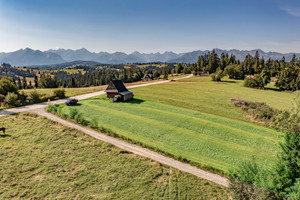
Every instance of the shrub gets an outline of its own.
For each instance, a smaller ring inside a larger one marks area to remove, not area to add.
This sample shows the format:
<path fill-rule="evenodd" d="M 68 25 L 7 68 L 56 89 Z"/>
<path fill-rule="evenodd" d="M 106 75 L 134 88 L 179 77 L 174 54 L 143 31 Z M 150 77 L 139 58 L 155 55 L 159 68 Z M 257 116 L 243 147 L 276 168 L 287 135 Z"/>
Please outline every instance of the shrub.
<path fill-rule="evenodd" d="M 3 102 L 5 100 L 5 96 L 2 94 L 0 94 L 0 102 Z"/>
<path fill-rule="evenodd" d="M 255 74 L 252 78 L 252 76 L 248 77 L 246 77 L 244 81 L 244 85 L 245 87 L 256 88 L 264 88 L 265 84 L 264 80 L 259 74 Z"/>
<path fill-rule="evenodd" d="M 238 179 L 234 179 L 232 178 L 230 182 L 229 191 L 230 189 L 232 199 L 237 200 L 263 200 L 267 199 L 278 200 L 288 200 L 288 198 L 270 190 L 263 188 L 253 184 L 250 184 L 244 181 Z"/>
<path fill-rule="evenodd" d="M 18 96 L 17 94 L 8 92 L 8 94 L 6 96 L 4 101 L 5 105 L 12 106 L 16 106 L 20 105 L 20 102 L 18 100 Z"/>
<path fill-rule="evenodd" d="M 27 100 L 28 96 L 29 95 L 26 95 L 24 91 L 23 91 L 19 93 L 18 98 L 22 104 L 23 104 L 27 103 L 28 99 Z"/>
<path fill-rule="evenodd" d="M 57 112 L 58 110 L 58 105 L 49 105 L 51 106 L 47 106 L 46 109 L 51 112 Z"/>
<path fill-rule="evenodd" d="M 223 77 L 223 71 L 221 70 L 217 70 L 217 72 L 212 74 L 211 75 L 211 80 L 214 81 L 221 81 L 221 80 Z"/>
<path fill-rule="evenodd" d="M 65 98 L 66 97 L 65 94 L 65 89 L 63 88 L 56 88 L 58 89 L 54 89 L 53 92 L 54 93 L 56 97 L 61 98 Z"/>
<path fill-rule="evenodd" d="M 28 96 L 29 101 L 33 103 L 37 103 L 41 102 L 41 94 L 39 93 L 35 90 L 33 91 L 31 91 Z"/>
<path fill-rule="evenodd" d="M 52 94 L 46 94 L 48 95 L 44 95 L 41 97 L 41 101 L 44 102 L 50 100 L 51 100 L 51 101 L 56 99 L 56 95 Z"/>
<path fill-rule="evenodd" d="M 0 94 L 5 95 L 7 95 L 9 93 L 17 93 L 18 90 L 12 79 L 7 77 L 2 77 L 0 80 Z"/>

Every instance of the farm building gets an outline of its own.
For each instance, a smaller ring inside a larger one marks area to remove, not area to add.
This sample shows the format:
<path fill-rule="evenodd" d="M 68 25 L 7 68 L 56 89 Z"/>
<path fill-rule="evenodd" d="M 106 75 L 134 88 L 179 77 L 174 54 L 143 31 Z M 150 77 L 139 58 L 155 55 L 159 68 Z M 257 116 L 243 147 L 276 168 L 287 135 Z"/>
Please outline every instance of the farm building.
<path fill-rule="evenodd" d="M 107 95 L 108 98 L 113 99 L 113 101 L 125 101 L 129 100 L 133 98 L 133 93 L 127 89 L 121 80 L 113 80 L 112 82 L 111 80 L 108 86 L 105 91 Z"/>
<path fill-rule="evenodd" d="M 153 79 L 153 75 L 149 73 L 148 73 L 144 75 L 143 80 L 144 81 L 152 81 Z"/>
<path fill-rule="evenodd" d="M 205 72 L 199 71 L 197 73 L 198 76 L 209 76 L 209 72 Z"/>

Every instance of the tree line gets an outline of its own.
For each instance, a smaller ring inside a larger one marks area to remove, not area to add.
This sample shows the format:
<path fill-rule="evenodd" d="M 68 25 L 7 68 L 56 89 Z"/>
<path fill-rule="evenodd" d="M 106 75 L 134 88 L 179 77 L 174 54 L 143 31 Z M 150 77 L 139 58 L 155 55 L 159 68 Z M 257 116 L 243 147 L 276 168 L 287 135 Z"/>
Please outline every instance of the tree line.
<path fill-rule="evenodd" d="M 287 63 L 284 57 L 280 60 L 269 59 L 265 61 L 263 57 L 260 57 L 259 53 L 257 50 L 254 56 L 247 54 L 243 62 L 238 61 L 233 54 L 229 56 L 228 54 L 223 53 L 219 56 L 213 51 L 203 55 L 199 56 L 197 62 L 192 64 L 184 64 L 180 63 L 176 65 L 173 72 L 180 73 L 190 73 L 197 74 L 197 72 L 209 72 L 213 81 L 220 81 L 225 76 L 229 76 L 230 79 L 244 80 L 244 86 L 248 87 L 257 88 L 264 88 L 271 80 L 275 81 L 275 86 L 280 90 L 285 90 L 294 91 L 300 89 L 300 58 L 296 58 L 296 55 L 294 54 L 292 59 Z"/>

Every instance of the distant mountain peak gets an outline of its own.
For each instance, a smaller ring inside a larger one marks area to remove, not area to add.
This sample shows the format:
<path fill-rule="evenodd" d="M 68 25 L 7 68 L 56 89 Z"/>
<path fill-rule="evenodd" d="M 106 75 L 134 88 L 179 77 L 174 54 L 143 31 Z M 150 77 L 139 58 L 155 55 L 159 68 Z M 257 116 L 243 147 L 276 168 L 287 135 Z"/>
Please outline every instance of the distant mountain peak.
<path fill-rule="evenodd" d="M 47 51 L 34 50 L 27 47 L 28 48 L 18 50 L 14 52 L 6 53 L 0 53 L 0 62 L 11 63 L 9 64 L 22 66 L 29 65 L 34 65 L 57 64 L 66 62 L 81 61 L 89 61 L 108 64 L 134 63 L 139 62 L 139 63 L 158 62 L 177 62 L 192 63 L 197 62 L 198 57 L 204 54 L 210 52 L 207 50 L 204 51 L 200 50 L 195 50 L 190 52 L 182 53 L 175 53 L 171 51 L 166 51 L 163 53 L 158 52 L 154 53 L 140 53 L 139 51 L 135 51 L 130 54 L 118 51 L 113 53 L 103 52 L 96 53 L 88 51 L 86 48 L 81 48 L 76 50 L 59 48 L 61 49 L 50 49 Z M 228 53 L 228 55 L 234 54 L 238 60 L 243 61 L 247 54 L 254 56 L 256 51 L 260 52 L 259 53 L 260 57 L 264 57 L 265 60 L 270 58 L 279 60 L 284 56 L 288 62 L 292 57 L 294 53 L 288 53 L 284 54 L 276 52 L 265 52 L 261 49 L 243 50 L 233 49 L 227 50 L 223 50 L 218 48 L 214 48 L 215 52 L 220 56 L 221 53 Z M 300 53 L 295 55 L 299 57 Z"/>

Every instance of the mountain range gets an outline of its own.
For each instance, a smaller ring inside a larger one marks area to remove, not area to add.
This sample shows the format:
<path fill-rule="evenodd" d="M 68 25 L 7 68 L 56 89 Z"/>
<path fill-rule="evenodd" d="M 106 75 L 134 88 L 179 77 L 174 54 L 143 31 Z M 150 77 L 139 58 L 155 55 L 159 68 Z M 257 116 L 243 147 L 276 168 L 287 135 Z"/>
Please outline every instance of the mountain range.
<path fill-rule="evenodd" d="M 197 61 L 198 57 L 205 54 L 209 52 L 208 50 L 202 51 L 201 50 L 184 53 L 176 53 L 169 51 L 162 53 L 141 53 L 136 51 L 130 54 L 128 54 L 121 52 L 110 53 L 106 52 L 98 52 L 100 53 L 91 52 L 84 48 L 75 50 L 67 49 L 51 49 L 46 51 L 34 50 L 28 48 L 22 49 L 12 52 L 6 53 L 0 53 L 0 63 L 4 62 L 16 66 L 46 65 L 57 64 L 81 60 L 82 61 L 93 61 L 98 63 L 111 64 L 134 63 L 164 62 L 176 63 L 180 62 L 187 63 L 192 63 Z M 255 52 L 258 51 L 260 56 L 266 59 L 280 59 L 284 56 L 288 62 L 292 57 L 293 53 L 266 52 L 260 49 L 248 50 L 242 50 L 232 49 L 230 50 L 214 49 L 217 54 L 226 53 L 235 55 L 237 60 L 238 59 L 242 62 L 247 54 L 254 56 Z M 296 56 L 299 57 L 300 53 L 297 53 Z"/>

